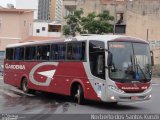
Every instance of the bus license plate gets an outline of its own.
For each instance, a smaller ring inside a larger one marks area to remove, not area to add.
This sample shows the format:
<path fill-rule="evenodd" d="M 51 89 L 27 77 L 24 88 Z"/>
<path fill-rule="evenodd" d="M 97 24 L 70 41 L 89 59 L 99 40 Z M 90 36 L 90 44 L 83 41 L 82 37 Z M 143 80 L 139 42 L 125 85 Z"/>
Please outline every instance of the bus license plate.
<path fill-rule="evenodd" d="M 132 96 L 131 99 L 134 100 L 139 100 L 139 97 L 137 96 Z"/>

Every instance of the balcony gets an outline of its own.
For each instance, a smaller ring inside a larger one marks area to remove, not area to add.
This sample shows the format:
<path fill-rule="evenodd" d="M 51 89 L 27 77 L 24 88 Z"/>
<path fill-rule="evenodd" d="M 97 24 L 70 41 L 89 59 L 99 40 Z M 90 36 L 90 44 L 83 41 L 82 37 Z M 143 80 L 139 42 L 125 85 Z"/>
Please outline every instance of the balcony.
<path fill-rule="evenodd" d="M 60 37 L 61 35 L 61 24 L 49 24 L 48 27 L 48 36 L 51 37 Z"/>
<path fill-rule="evenodd" d="M 61 32 L 48 32 L 48 37 L 61 37 Z"/>
<path fill-rule="evenodd" d="M 76 6 L 76 1 L 78 0 L 63 0 L 63 5 L 66 6 Z"/>

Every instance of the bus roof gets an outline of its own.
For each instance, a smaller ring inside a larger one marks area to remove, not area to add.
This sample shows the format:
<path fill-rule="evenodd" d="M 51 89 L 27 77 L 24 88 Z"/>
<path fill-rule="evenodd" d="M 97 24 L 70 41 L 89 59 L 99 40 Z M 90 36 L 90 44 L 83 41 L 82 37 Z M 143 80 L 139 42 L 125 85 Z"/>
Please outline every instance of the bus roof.
<path fill-rule="evenodd" d="M 87 34 L 89 35 L 84 35 L 73 37 L 67 38 L 63 38 L 51 40 L 39 41 L 33 41 L 21 43 L 7 45 L 7 48 L 15 47 L 26 46 L 33 45 L 37 45 L 55 43 L 65 42 L 72 41 L 81 41 L 94 40 L 105 41 L 103 42 L 110 41 L 125 41 L 136 42 L 149 43 L 149 42 L 142 39 L 141 39 L 134 37 L 122 35 L 101 35 Z"/>

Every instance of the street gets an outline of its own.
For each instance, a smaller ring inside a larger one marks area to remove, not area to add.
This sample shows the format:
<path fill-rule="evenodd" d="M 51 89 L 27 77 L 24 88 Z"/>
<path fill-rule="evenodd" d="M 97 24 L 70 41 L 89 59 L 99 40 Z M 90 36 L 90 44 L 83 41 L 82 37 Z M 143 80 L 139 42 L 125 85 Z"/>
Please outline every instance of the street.
<path fill-rule="evenodd" d="M 99 113 L 106 114 L 115 114 L 120 113 L 118 114 L 135 113 L 139 113 L 137 114 L 144 113 L 159 113 L 160 109 L 159 105 L 160 97 L 158 93 L 159 93 L 160 88 L 160 84 L 155 84 L 153 85 L 153 89 L 152 100 L 147 102 L 131 103 L 118 103 L 118 105 L 117 106 L 113 106 L 109 104 L 105 103 L 100 103 L 91 101 L 87 101 L 86 105 L 79 105 L 70 100 L 70 98 L 66 96 L 62 96 L 58 95 L 42 93 L 38 92 L 33 95 L 29 94 L 25 94 L 20 90 L 14 87 L 7 85 L 3 83 L 3 79 L 1 76 L 0 81 L 0 113 L 4 113 L 23 114 L 73 114 L 101 114 Z"/>

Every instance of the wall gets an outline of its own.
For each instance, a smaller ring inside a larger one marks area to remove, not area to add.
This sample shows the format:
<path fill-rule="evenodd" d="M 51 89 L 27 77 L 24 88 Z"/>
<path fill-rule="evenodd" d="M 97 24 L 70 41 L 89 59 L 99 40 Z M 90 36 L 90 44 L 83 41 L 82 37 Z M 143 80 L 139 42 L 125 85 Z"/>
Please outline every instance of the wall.
<path fill-rule="evenodd" d="M 20 19 L 19 14 L 15 13 L 1 12 L 0 15 L 1 23 L 0 34 L 0 38 L 4 37 L 11 38 L 9 37 L 16 38 L 21 38 L 20 31 L 19 32 L 20 26 Z"/>
<path fill-rule="evenodd" d="M 34 19 L 37 19 L 38 17 L 38 0 L 16 0 L 15 8 L 18 9 L 30 9 L 34 10 Z"/>
<path fill-rule="evenodd" d="M 48 34 L 48 23 L 42 22 L 34 22 L 33 25 L 33 36 L 47 36 Z M 39 29 L 40 31 L 40 33 L 36 33 L 36 29 Z M 45 27 L 45 31 L 42 31 L 42 27 Z"/>
<path fill-rule="evenodd" d="M 32 36 L 32 31 L 33 25 L 32 20 L 33 22 L 33 12 L 22 13 L 18 12 L 2 12 L 1 10 L 0 15 L 1 26 L 0 29 L 0 50 L 4 50 L 6 45 L 14 43 L 22 42 L 23 40 L 24 39 L 28 37 L 28 36 Z"/>

